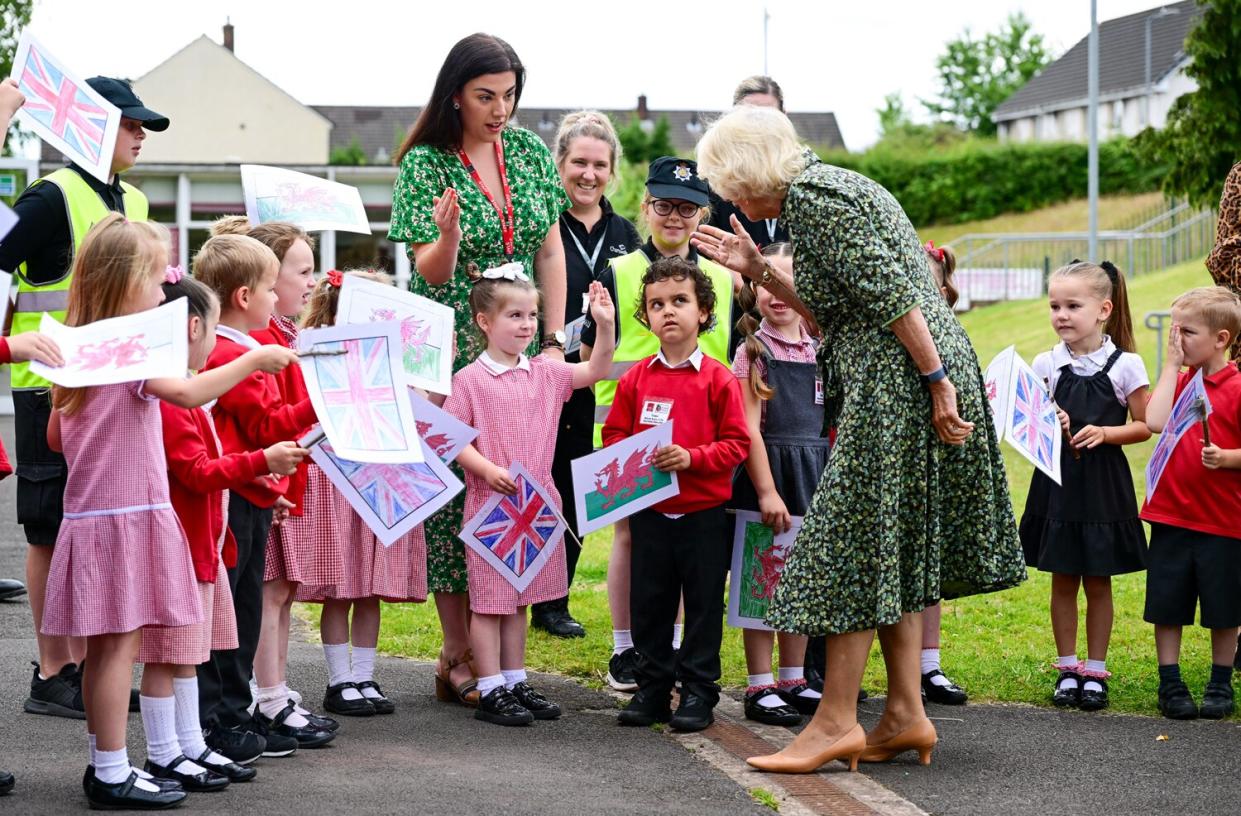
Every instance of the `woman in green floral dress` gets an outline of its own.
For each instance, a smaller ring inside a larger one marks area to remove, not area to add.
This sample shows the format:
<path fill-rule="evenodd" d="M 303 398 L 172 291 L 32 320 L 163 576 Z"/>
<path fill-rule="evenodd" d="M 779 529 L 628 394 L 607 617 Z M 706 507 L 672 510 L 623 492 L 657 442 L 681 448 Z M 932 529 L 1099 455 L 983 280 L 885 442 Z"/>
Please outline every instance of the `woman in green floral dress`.
<path fill-rule="evenodd" d="M 698 146 L 699 170 L 717 193 L 736 204 L 751 220 L 778 216 L 789 228 L 794 248 L 795 284 L 764 261 L 745 232 L 700 228 L 695 245 L 718 262 L 767 286 L 824 328 L 828 400 L 837 404 L 837 441 L 786 566 L 767 617 L 776 630 L 828 635 L 825 695 L 812 722 L 784 752 L 750 760 L 755 767 L 778 772 L 808 772 L 833 759 L 883 761 L 912 748 L 927 763 L 938 735 L 922 709 L 920 681 L 921 609 L 941 599 L 1009 588 L 1026 578 L 1002 460 L 988 408 L 979 365 L 967 335 L 936 289 L 923 247 L 901 206 L 878 184 L 858 174 L 820 162 L 800 144 L 786 116 L 769 108 L 739 107 L 712 126 Z M 876 629 L 888 670 L 888 696 L 883 718 L 868 735 L 857 725 L 855 700 Z"/>
<path fill-rule="evenodd" d="M 468 301 L 471 284 L 466 269 L 473 264 L 480 271 L 515 260 L 533 272 L 541 290 L 544 319 L 542 347 L 554 354 L 565 311 L 565 265 L 557 219 L 569 203 L 550 152 L 535 134 L 511 125 L 526 75 L 520 61 L 507 42 L 489 35 L 476 34 L 459 41 L 450 51 L 438 75 L 431 98 L 398 153 L 400 172 L 394 187 L 389 240 L 406 243 L 415 271 L 410 290 L 456 309 L 454 372 L 478 357 L 486 347 L 472 321 Z M 445 640 L 437 671 L 437 694 L 443 699 L 475 705 L 467 626 L 468 597 L 464 546 L 457 535 L 462 527 L 463 495 L 427 521 L 428 589 L 434 593 Z"/>

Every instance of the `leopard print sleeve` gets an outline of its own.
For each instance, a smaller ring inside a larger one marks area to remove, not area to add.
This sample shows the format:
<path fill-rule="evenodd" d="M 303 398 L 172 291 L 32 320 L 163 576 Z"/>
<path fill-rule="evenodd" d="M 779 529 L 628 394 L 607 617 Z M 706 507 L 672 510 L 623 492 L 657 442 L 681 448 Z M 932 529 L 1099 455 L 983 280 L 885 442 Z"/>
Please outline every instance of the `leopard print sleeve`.
<path fill-rule="evenodd" d="M 1205 264 L 1215 283 L 1241 295 L 1241 162 L 1233 166 L 1225 182 L 1219 208 L 1216 242 L 1206 260 Z M 1234 359 L 1241 359 L 1241 336 L 1233 342 L 1230 356 Z"/>

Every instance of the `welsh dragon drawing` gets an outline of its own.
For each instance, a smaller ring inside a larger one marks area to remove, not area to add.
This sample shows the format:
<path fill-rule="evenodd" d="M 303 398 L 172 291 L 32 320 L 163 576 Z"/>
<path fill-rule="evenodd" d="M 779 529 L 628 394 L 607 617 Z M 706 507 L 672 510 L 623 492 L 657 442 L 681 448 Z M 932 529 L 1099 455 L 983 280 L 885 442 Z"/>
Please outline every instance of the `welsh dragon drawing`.
<path fill-rule="evenodd" d="M 605 501 L 600 510 L 607 510 L 641 492 L 651 488 L 654 482 L 654 476 L 651 462 L 654 456 L 655 446 L 648 448 L 639 448 L 630 453 L 622 467 L 618 459 L 614 459 L 594 474 L 596 491 L 604 497 Z"/>
<path fill-rule="evenodd" d="M 756 600 L 771 600 L 785 565 L 785 550 L 776 545 L 774 541 L 763 543 L 755 543 L 753 548 L 754 560 L 751 576 L 751 596 Z"/>
<path fill-rule="evenodd" d="M 96 371 L 107 368 L 123 368 L 147 360 L 148 349 L 145 343 L 145 335 L 139 334 L 124 338 L 113 338 L 96 343 L 83 345 L 79 350 L 80 357 L 75 368 L 86 371 Z"/>

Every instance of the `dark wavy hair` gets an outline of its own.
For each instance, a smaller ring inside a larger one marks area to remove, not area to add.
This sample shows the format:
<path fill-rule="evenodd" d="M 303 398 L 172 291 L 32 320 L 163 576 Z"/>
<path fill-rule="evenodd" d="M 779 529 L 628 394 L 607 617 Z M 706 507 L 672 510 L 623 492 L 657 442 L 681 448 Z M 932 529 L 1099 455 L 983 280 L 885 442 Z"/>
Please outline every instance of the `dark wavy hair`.
<path fill-rule="evenodd" d="M 408 151 L 418 145 L 427 145 L 446 150 L 460 148 L 462 129 L 459 111 L 453 108 L 453 96 L 460 93 L 466 83 L 480 76 L 512 71 L 517 78 L 510 120 L 516 114 L 525 79 L 525 68 L 511 46 L 499 37 L 477 32 L 464 38 L 451 48 L 437 76 L 431 97 L 398 150 L 394 163 L 399 165 Z"/>
<path fill-rule="evenodd" d="M 698 307 L 706 309 L 709 316 L 707 321 L 699 324 L 698 335 L 711 331 L 716 326 L 716 318 L 714 312 L 716 297 L 712 283 L 704 271 L 696 264 L 677 256 L 659 258 L 649 266 L 641 280 L 641 286 L 634 314 L 638 322 L 650 330 L 650 325 L 646 313 L 645 291 L 647 286 L 665 280 L 692 280 Z"/>

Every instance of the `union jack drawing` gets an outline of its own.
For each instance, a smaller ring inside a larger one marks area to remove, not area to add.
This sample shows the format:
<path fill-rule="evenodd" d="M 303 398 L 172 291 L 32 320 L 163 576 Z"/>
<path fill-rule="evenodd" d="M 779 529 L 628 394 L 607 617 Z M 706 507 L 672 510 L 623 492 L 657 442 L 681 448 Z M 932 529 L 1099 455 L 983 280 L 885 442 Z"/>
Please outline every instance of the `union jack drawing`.
<path fill-rule="evenodd" d="M 1157 444 L 1148 462 L 1146 470 L 1147 494 L 1148 500 L 1153 495 L 1168 462 L 1181 437 L 1193 424 L 1202 418 L 1196 404 L 1198 399 L 1202 399 L 1204 408 L 1207 414 L 1211 413 L 1212 409 L 1204 387 L 1201 369 L 1187 384 L 1176 400 Z"/>
<path fill-rule="evenodd" d="M 400 523 L 428 501 L 442 493 L 447 487 L 427 463 L 393 464 L 359 463 L 338 458 L 328 442 L 324 441 L 321 447 L 383 524 L 389 529 Z"/>
<path fill-rule="evenodd" d="M 1011 417 L 1010 440 L 1028 453 L 1047 468 L 1052 468 L 1056 439 L 1060 431 L 1058 420 L 1052 403 L 1040 385 L 1029 371 L 1018 369 Z"/>
<path fill-rule="evenodd" d="M 105 148 L 104 141 L 109 112 L 95 103 L 75 82 L 64 74 L 33 42 L 27 53 L 26 63 L 21 66 L 19 88 L 26 98 L 23 111 L 48 129 L 56 136 L 94 164 L 98 163 Z"/>
<path fill-rule="evenodd" d="M 330 419 L 341 440 L 347 440 L 348 447 L 380 451 L 406 448 L 406 441 L 397 404 L 398 394 L 392 381 L 387 337 L 349 339 L 342 342 L 347 354 L 332 357 L 326 356 L 316 358 L 315 363 L 321 391 Z"/>
<path fill-rule="evenodd" d="M 512 574 L 504 576 L 511 582 L 528 584 L 547 559 L 539 556 L 551 552 L 559 536 L 561 523 L 557 512 L 539 486 L 524 473 L 520 472 L 512 476 L 518 488 L 514 496 L 502 496 L 472 532 L 480 545 L 494 556 L 493 564 Z"/>

